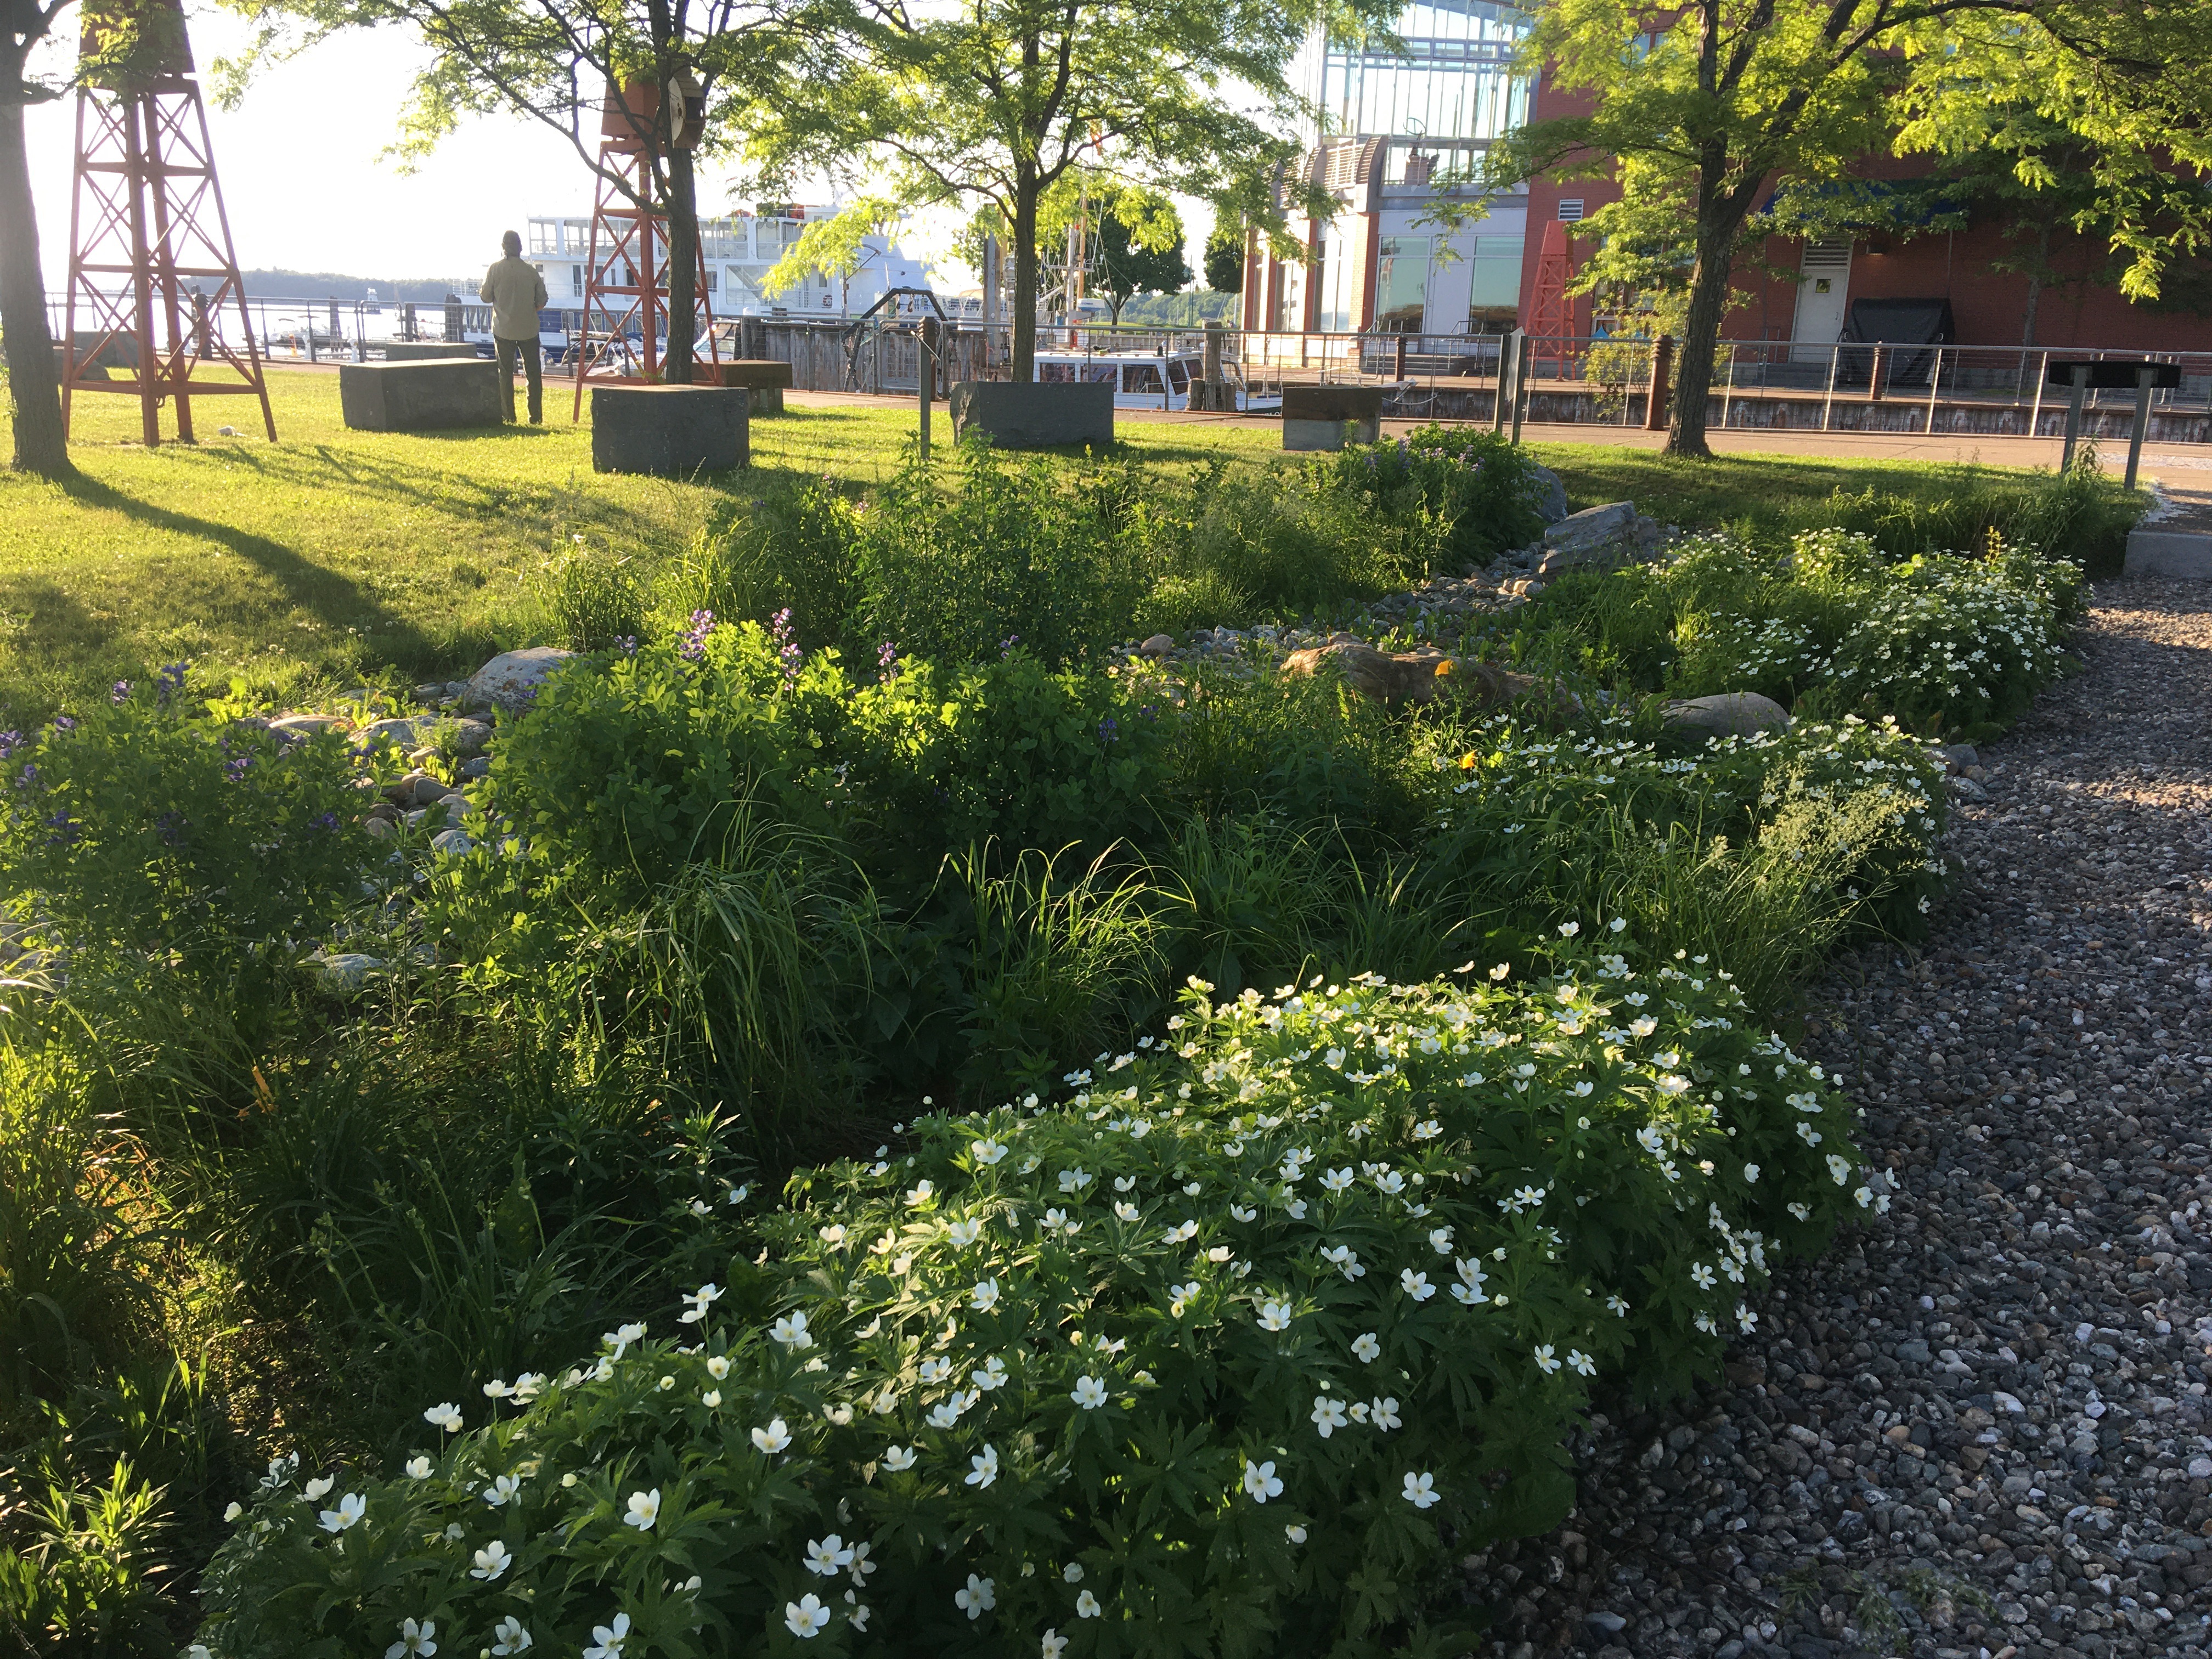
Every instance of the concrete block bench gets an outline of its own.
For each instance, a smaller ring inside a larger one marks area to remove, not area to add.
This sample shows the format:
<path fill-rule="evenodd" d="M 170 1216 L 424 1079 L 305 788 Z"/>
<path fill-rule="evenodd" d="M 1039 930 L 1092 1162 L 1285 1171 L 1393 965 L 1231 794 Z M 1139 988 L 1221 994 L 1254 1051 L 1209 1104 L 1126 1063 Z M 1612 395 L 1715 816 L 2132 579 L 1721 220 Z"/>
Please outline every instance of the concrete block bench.
<path fill-rule="evenodd" d="M 477 348 L 465 343 L 416 342 L 387 342 L 383 349 L 387 362 L 476 360 L 480 356 Z"/>
<path fill-rule="evenodd" d="M 1347 441 L 1371 443 L 1379 441 L 1382 388 L 1379 386 L 1285 385 L 1283 392 L 1283 448 L 1286 451 L 1340 451 Z"/>
<path fill-rule="evenodd" d="M 2212 534 L 2139 528 L 2130 532 L 2127 540 L 2124 566 L 2124 575 L 2212 580 Z"/>
<path fill-rule="evenodd" d="M 500 425 L 506 412 L 495 364 L 472 357 L 469 360 L 340 365 L 340 386 L 343 419 L 349 428 L 372 431 L 413 431 Z"/>
<path fill-rule="evenodd" d="M 972 428 L 988 434 L 996 448 L 1028 449 L 1073 446 L 1103 447 L 1114 440 L 1114 386 L 1107 382 L 1036 383 L 972 381 L 954 384 L 949 403 L 957 439 Z"/>
<path fill-rule="evenodd" d="M 694 385 L 627 384 L 594 386 L 592 398 L 592 462 L 595 471 L 635 473 L 666 477 L 688 477 L 698 473 L 726 471 L 749 464 L 749 392 L 746 388 Z"/>
<path fill-rule="evenodd" d="M 781 416 L 785 411 L 784 392 L 793 386 L 792 364 L 776 359 L 743 359 L 697 366 L 703 371 L 702 378 L 726 387 L 742 387 L 750 393 L 749 416 Z"/>

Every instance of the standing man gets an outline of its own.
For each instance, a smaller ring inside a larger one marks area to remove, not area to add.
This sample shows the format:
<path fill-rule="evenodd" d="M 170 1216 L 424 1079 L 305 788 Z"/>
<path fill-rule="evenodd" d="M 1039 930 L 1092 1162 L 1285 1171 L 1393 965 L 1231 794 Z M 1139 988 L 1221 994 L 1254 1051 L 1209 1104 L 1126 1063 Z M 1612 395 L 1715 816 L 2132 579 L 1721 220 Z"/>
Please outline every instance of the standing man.
<path fill-rule="evenodd" d="M 542 362 L 538 313 L 548 304 L 548 292 L 541 273 L 521 258 L 521 238 L 511 229 L 501 237 L 504 257 L 489 267 L 478 298 L 493 307 L 492 331 L 508 424 L 515 421 L 514 380 L 518 354 L 526 371 L 529 419 L 532 424 L 542 424 Z"/>

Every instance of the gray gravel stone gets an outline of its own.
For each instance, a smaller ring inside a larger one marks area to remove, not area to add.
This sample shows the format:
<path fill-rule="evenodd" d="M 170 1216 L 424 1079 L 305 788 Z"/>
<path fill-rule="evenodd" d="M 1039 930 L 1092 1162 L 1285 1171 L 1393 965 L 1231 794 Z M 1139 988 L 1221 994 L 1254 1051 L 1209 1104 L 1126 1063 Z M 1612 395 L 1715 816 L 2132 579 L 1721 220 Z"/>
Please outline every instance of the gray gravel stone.
<path fill-rule="evenodd" d="M 2212 1650 L 2212 604 L 2203 583 L 2136 580 L 2100 589 L 2081 641 L 2086 671 L 2051 690 L 2014 731 L 1967 760 L 1983 775 L 1955 799 L 1947 854 L 1967 872 L 1922 951 L 1874 950 L 1842 963 L 1812 992 L 1802 1048 L 1840 1074 L 1864 1110 L 1863 1144 L 1896 1186 L 1891 1213 L 1776 1279 L 1753 1341 L 1729 1358 L 1723 1383 L 1662 1416 L 1620 1404 L 1579 1443 L 1580 1501 L 1561 1531 L 1469 1558 L 1467 1594 L 1495 1610 L 1488 1655 L 1905 1656 L 1919 1659 L 2117 1659 Z"/>

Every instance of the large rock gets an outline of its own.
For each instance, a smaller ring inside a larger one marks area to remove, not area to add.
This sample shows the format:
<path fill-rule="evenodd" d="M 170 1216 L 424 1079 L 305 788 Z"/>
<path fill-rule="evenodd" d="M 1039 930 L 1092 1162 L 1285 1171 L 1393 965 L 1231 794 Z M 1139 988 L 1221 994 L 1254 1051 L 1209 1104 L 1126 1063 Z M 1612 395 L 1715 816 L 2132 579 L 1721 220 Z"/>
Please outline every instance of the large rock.
<path fill-rule="evenodd" d="M 1333 671 L 1362 696 L 1394 705 L 1428 703 L 1444 695 L 1468 700 L 1486 709 L 1534 698 L 1554 706 L 1566 702 L 1551 683 L 1452 657 L 1433 650 L 1389 653 L 1364 644 L 1340 641 L 1292 652 L 1284 661 L 1281 672 L 1294 678 Z"/>
<path fill-rule="evenodd" d="M 1107 382 L 1044 382 L 975 381 L 954 383 L 949 400 L 956 441 L 972 428 L 988 434 L 995 448 L 1029 449 L 1078 446 L 1104 447 L 1114 440 L 1114 386 Z"/>
<path fill-rule="evenodd" d="M 749 394 L 744 388 L 701 385 L 603 385 L 593 387 L 592 400 L 593 471 L 679 478 L 732 470 L 749 465 Z"/>
<path fill-rule="evenodd" d="M 1548 526 L 1565 520 L 1569 514 L 1567 499 L 1562 481 L 1551 470 L 1539 465 L 1532 467 L 1528 489 L 1525 497 L 1526 502 Z"/>
<path fill-rule="evenodd" d="M 1608 565 L 1647 560 L 1656 553 L 1662 538 L 1657 523 L 1637 513 L 1632 502 L 1620 501 L 1589 508 L 1553 523 L 1545 531 L 1536 574 L 1548 579 L 1571 568 Z"/>
<path fill-rule="evenodd" d="M 1714 736 L 1750 737 L 1762 732 L 1788 731 L 1792 719 L 1779 703 L 1760 694 L 1738 691 L 1668 702 L 1665 714 L 1666 724 L 1675 728 L 1704 731 Z"/>
<path fill-rule="evenodd" d="M 531 706 L 545 680 L 575 656 L 573 652 L 553 647 L 540 647 L 505 653 L 488 661 L 467 683 L 462 697 L 465 707 L 473 714 L 487 714 L 495 711 L 516 714 Z"/>
<path fill-rule="evenodd" d="M 505 409 L 495 363 L 472 358 L 467 360 L 347 364 L 340 366 L 340 392 L 343 423 L 351 429 L 375 431 L 412 431 L 501 425 Z"/>

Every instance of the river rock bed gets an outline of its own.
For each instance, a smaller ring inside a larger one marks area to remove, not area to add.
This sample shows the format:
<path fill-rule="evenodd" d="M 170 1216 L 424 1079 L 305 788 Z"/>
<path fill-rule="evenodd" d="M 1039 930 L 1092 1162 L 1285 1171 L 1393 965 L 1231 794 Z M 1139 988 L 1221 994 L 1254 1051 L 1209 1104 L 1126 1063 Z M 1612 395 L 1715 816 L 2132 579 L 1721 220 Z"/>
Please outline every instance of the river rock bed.
<path fill-rule="evenodd" d="M 1948 851 L 1967 871 L 1920 951 L 1875 948 L 1840 963 L 1811 995 L 1802 1049 L 1836 1070 L 1864 1109 L 1863 1144 L 1897 1188 L 1890 1212 L 1778 1276 L 1722 1381 L 1692 1404 L 1651 1414 L 1616 1401 L 1581 1448 L 1579 1507 L 1560 1531 L 1468 1558 L 1468 1596 L 1501 1610 L 1483 1650 L 1498 1659 L 1542 1656 L 1968 1659 L 2206 1654 L 2212 1641 L 2212 586 L 2136 580 L 2100 588 L 2081 643 L 2087 663 L 1957 781 Z"/>

